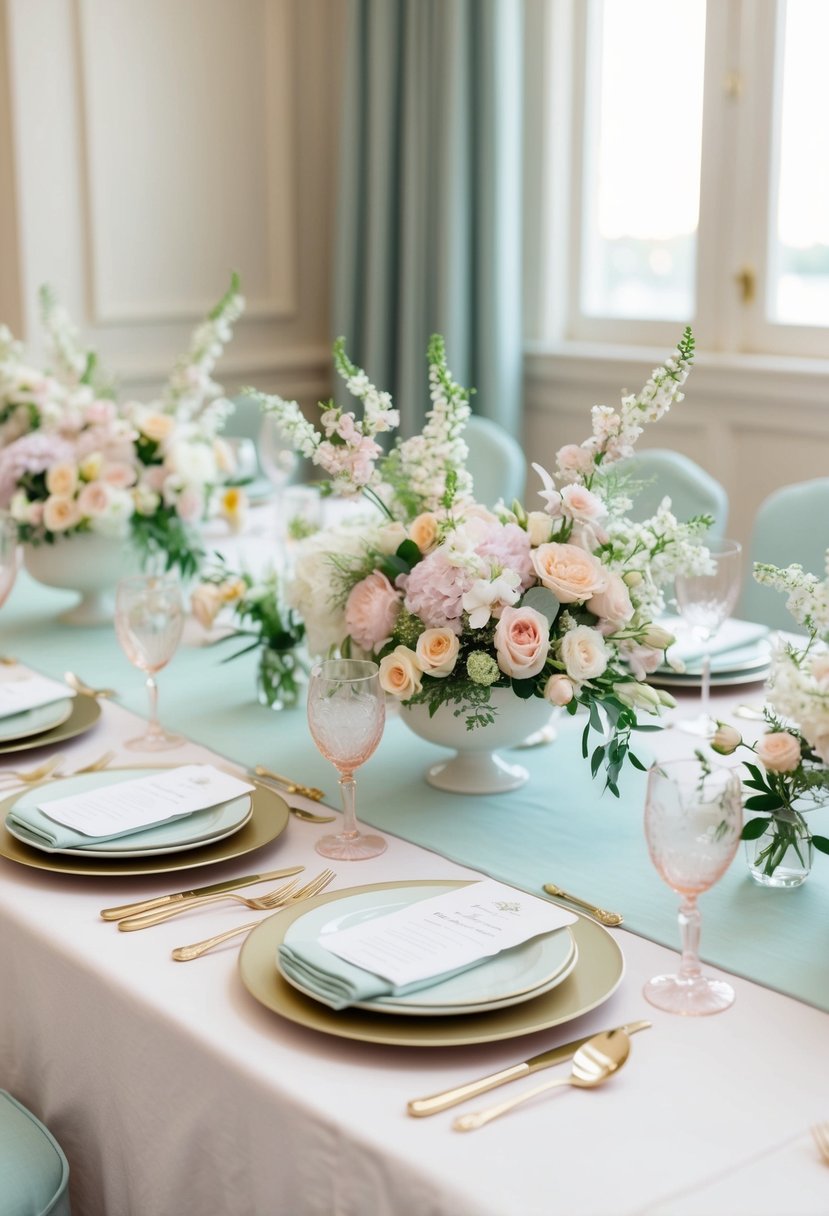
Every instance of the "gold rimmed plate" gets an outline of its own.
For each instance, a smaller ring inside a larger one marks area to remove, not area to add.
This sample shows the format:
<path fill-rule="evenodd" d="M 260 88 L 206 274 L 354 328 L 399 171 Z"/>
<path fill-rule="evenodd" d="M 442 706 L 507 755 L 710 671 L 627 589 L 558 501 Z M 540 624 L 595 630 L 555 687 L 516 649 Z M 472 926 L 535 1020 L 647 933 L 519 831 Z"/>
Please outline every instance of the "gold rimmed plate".
<path fill-rule="evenodd" d="M 196 868 L 238 858 L 259 849 L 277 839 L 284 831 L 290 817 L 288 805 L 276 792 L 266 786 L 256 783 L 251 798 L 251 814 L 244 824 L 230 835 L 194 848 L 187 848 L 177 852 L 118 859 L 109 857 L 96 860 L 88 853 L 63 854 L 45 853 L 16 839 L 5 827 L 6 814 L 22 794 L 19 790 L 0 804 L 0 857 L 34 868 L 52 872 L 100 877 L 122 877 L 153 874 Z"/>
<path fill-rule="evenodd" d="M 72 738 L 85 732 L 95 725 L 101 715 L 101 706 L 95 698 L 84 696 L 77 696 L 72 699 L 72 708 L 66 719 L 50 728 L 25 737 L 0 743 L 0 756 L 7 755 L 36 748 L 49 747 Z"/>
<path fill-rule="evenodd" d="M 302 994 L 277 972 L 275 957 L 289 925 L 313 908 L 352 895 L 420 886 L 442 888 L 467 885 L 464 881 L 451 884 L 446 880 L 416 882 L 409 880 L 340 890 L 314 897 L 264 920 L 247 936 L 239 957 L 240 976 L 245 987 L 256 1000 L 285 1019 L 330 1035 L 386 1045 L 424 1047 L 459 1046 L 507 1039 L 554 1027 L 578 1017 L 606 1001 L 617 988 L 624 974 L 624 960 L 619 946 L 607 930 L 589 918 L 580 916 L 570 928 L 578 951 L 578 964 L 562 983 L 548 991 L 523 1002 L 488 1012 L 424 1018 L 400 1014 L 393 1018 L 354 1007 L 338 1012 Z"/>

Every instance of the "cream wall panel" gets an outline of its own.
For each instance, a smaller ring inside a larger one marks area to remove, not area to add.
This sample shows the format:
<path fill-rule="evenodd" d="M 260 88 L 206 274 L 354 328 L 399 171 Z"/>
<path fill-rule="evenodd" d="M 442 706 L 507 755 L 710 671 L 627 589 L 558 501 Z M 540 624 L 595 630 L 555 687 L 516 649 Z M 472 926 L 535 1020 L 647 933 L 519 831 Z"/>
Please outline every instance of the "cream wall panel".
<path fill-rule="evenodd" d="M 0 67 L 8 69 L 8 121 L 5 129 L 0 95 L 0 168 L 12 165 L 13 222 L 0 213 L 0 261 L 15 255 L 21 270 L 3 314 L 38 352 L 37 289 L 50 282 L 105 362 L 117 372 L 125 392 L 149 395 L 162 383 L 197 319 L 224 291 L 232 268 L 240 271 L 248 307 L 217 373 L 230 393 L 247 383 L 302 398 L 330 393 L 330 276 L 344 0 L 0 0 L 7 27 L 6 44 L 0 37 Z"/>

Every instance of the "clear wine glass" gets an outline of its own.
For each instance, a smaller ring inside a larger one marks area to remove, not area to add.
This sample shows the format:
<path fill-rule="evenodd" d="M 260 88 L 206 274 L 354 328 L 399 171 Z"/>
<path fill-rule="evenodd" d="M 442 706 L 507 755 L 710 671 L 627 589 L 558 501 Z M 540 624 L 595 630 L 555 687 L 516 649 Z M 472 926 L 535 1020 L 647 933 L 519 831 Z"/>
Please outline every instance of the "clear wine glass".
<path fill-rule="evenodd" d="M 701 712 L 693 718 L 677 721 L 676 725 L 686 732 L 705 738 L 710 737 L 716 729 L 716 723 L 710 715 L 710 678 L 711 664 L 710 643 L 733 610 L 740 590 L 742 548 L 739 542 L 729 539 L 710 540 L 706 546 L 711 558 L 710 573 L 678 575 L 675 581 L 676 602 L 679 612 L 703 647 L 701 689 Z"/>
<path fill-rule="evenodd" d="M 307 709 L 310 731 L 318 749 L 338 770 L 344 816 L 342 830 L 322 837 L 316 844 L 316 850 L 325 857 L 340 860 L 359 860 L 376 856 L 385 851 L 387 845 L 383 836 L 363 833 L 358 829 L 355 810 L 356 796 L 355 770 L 373 754 L 381 739 L 385 722 L 385 702 L 377 664 L 367 660 L 334 659 L 321 662 L 312 669 L 309 683 Z"/>
<path fill-rule="evenodd" d="M 742 826 L 741 783 L 736 769 L 710 766 L 704 759 L 698 757 L 656 764 L 649 769 L 645 811 L 645 833 L 651 858 L 662 879 L 682 898 L 678 916 L 683 950 L 678 973 L 655 976 L 644 987 L 643 994 L 651 1004 L 668 1012 L 691 1016 L 713 1014 L 728 1008 L 734 1002 L 735 992 L 729 983 L 703 976 L 699 959 L 700 917 L 696 898 L 716 883 L 728 867 L 738 847 Z"/>
<path fill-rule="evenodd" d="M 117 638 L 129 661 L 147 674 L 146 686 L 149 694 L 150 716 L 147 730 L 144 734 L 125 743 L 125 747 L 138 751 L 163 751 L 182 746 L 184 737 L 165 732 L 158 719 L 156 673 L 168 664 L 176 650 L 182 634 L 184 619 L 184 607 L 181 587 L 176 574 L 125 577 L 117 583 L 115 625 Z"/>
<path fill-rule="evenodd" d="M 263 469 L 274 490 L 277 549 L 281 564 L 284 554 L 284 546 L 286 527 L 284 508 L 284 490 L 295 475 L 299 466 L 299 458 L 292 441 L 281 428 L 277 419 L 272 414 L 264 414 L 258 438 L 259 458 Z"/>
<path fill-rule="evenodd" d="M 15 582 L 18 565 L 18 545 L 17 526 L 12 518 L 0 515 L 0 607 L 5 602 L 9 595 Z"/>

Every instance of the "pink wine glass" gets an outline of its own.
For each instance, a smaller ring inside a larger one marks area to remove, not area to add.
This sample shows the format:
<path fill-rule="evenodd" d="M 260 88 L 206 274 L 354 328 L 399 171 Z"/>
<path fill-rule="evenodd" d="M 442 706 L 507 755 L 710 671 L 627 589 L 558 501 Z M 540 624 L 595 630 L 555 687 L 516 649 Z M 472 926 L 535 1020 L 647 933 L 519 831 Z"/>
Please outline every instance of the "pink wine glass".
<path fill-rule="evenodd" d="M 342 831 L 322 836 L 315 849 L 326 858 L 341 860 L 358 860 L 374 857 L 385 851 L 387 845 L 383 836 L 363 833 L 357 828 L 355 771 L 374 753 L 382 737 L 385 721 L 385 702 L 379 679 L 379 667 L 372 661 L 344 659 L 325 660 L 312 669 L 309 684 L 307 706 L 309 727 L 317 748 L 338 770 L 344 816 Z"/>
<path fill-rule="evenodd" d="M 184 621 L 184 608 L 180 583 L 175 575 L 135 576 L 122 579 L 117 583 L 116 598 L 115 631 L 119 642 L 128 659 L 134 666 L 147 673 L 146 685 L 150 703 L 150 715 L 147 731 L 141 736 L 130 740 L 123 746 L 136 751 L 160 751 L 180 747 L 184 742 L 184 737 L 170 734 L 163 729 L 157 715 L 157 687 L 154 675 L 172 660 L 181 637 Z"/>
<path fill-rule="evenodd" d="M 644 995 L 651 1004 L 668 1012 L 694 1016 L 717 1013 L 731 1006 L 736 994 L 727 982 L 703 976 L 699 957 L 700 917 L 696 898 L 719 880 L 736 854 L 742 827 L 741 784 L 736 770 L 710 766 L 704 759 L 696 758 L 656 764 L 649 769 L 645 811 L 645 833 L 651 858 L 662 879 L 683 899 L 678 913 L 683 948 L 679 973 L 654 977 L 644 986 Z"/>

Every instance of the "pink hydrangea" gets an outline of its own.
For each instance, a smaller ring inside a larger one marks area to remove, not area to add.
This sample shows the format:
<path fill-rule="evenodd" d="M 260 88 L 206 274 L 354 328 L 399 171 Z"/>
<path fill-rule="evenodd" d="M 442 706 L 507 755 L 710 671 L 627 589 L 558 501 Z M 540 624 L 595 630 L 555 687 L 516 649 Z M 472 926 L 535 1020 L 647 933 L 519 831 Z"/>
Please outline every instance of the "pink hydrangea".
<path fill-rule="evenodd" d="M 444 550 L 439 547 L 416 565 L 408 576 L 402 576 L 396 581 L 405 591 L 404 603 L 406 608 L 417 616 L 429 628 L 449 628 L 460 637 L 462 632 L 463 596 L 471 588 L 474 578 L 469 571 L 449 561 Z"/>
<path fill-rule="evenodd" d="M 494 560 L 502 567 L 514 570 L 521 577 L 521 590 L 524 591 L 536 581 L 531 555 L 530 538 L 524 529 L 513 523 L 502 524 L 498 521 L 486 526 L 481 542 L 476 545 L 476 550 L 480 555 Z"/>
<path fill-rule="evenodd" d="M 27 434 L 0 450 L 0 509 L 7 508 L 22 476 L 27 473 L 44 473 L 51 465 L 64 462 L 71 463 L 74 457 L 74 450 L 71 443 L 59 435 L 43 431 L 35 431 Z"/>

